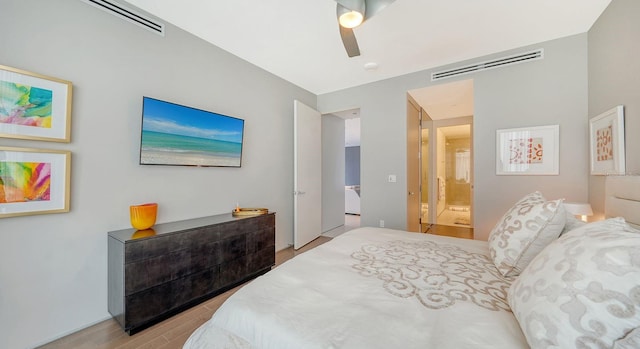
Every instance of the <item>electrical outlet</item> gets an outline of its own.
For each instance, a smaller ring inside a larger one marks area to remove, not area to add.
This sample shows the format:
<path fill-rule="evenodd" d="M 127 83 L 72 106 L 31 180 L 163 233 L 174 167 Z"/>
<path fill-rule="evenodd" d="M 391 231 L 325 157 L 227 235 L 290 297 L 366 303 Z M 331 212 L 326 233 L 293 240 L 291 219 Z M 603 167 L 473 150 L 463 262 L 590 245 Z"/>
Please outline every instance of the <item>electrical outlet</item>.
<path fill-rule="evenodd" d="M 380 227 L 384 228 L 385 224 L 384 220 L 380 220 L 379 223 L 379 227 Z"/>

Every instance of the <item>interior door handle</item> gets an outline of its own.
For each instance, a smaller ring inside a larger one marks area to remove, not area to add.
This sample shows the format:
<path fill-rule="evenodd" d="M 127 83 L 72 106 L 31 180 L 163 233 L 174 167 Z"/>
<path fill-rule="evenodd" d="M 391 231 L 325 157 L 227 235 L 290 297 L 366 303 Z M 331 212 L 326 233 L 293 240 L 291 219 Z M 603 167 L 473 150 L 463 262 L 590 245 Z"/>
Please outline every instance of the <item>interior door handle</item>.
<path fill-rule="evenodd" d="M 413 192 L 408 192 L 408 193 L 410 196 L 416 194 Z"/>

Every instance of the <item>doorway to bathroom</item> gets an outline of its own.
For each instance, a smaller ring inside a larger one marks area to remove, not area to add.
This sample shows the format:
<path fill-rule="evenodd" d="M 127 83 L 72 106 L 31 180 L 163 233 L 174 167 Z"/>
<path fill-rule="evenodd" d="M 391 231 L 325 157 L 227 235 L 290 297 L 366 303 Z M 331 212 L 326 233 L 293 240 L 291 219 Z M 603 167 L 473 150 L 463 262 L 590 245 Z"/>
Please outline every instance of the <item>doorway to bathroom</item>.
<path fill-rule="evenodd" d="M 436 159 L 435 166 L 436 178 L 435 182 L 436 198 L 436 215 L 435 224 L 471 228 L 471 178 L 472 168 L 471 137 L 471 124 L 464 122 L 467 120 L 460 120 L 464 124 L 449 126 L 435 127 L 436 133 Z"/>
<path fill-rule="evenodd" d="M 473 228 L 473 80 L 466 80 L 409 91 L 409 100 L 419 109 L 420 127 L 419 132 L 411 132 L 408 124 L 408 138 L 419 138 L 418 142 L 408 139 L 408 154 L 417 150 L 411 149 L 417 146 L 419 160 L 413 170 L 408 165 L 408 172 L 416 172 L 415 176 L 408 175 L 408 193 L 418 190 L 420 200 L 408 200 L 408 227 L 418 221 L 420 231 L 425 232 L 434 224 L 441 226 L 450 226 L 462 228 Z M 415 107 L 408 109 L 408 114 L 415 114 Z M 409 198 L 414 196 L 407 194 Z"/>

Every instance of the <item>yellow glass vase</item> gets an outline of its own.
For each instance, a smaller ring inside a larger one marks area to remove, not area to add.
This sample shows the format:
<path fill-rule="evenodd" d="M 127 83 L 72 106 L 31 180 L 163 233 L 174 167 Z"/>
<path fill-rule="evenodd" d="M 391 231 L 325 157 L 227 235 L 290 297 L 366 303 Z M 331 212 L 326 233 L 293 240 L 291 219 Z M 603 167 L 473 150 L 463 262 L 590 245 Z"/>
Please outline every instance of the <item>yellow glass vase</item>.
<path fill-rule="evenodd" d="M 136 205 L 130 206 L 130 219 L 132 227 L 138 230 L 143 230 L 147 229 L 151 227 L 155 224 L 156 220 L 157 212 L 157 203 L 146 203 L 148 204 Z"/>

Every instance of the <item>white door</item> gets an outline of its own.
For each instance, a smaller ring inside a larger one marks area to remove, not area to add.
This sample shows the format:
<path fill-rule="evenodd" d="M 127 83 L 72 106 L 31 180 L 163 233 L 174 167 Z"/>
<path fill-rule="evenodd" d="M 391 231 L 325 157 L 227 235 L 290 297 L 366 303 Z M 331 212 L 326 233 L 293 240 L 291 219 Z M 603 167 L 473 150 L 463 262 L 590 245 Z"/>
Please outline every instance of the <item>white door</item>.
<path fill-rule="evenodd" d="M 298 249 L 320 236 L 321 232 L 321 138 L 321 114 L 317 111 L 296 100 L 294 104 L 294 249 Z"/>

